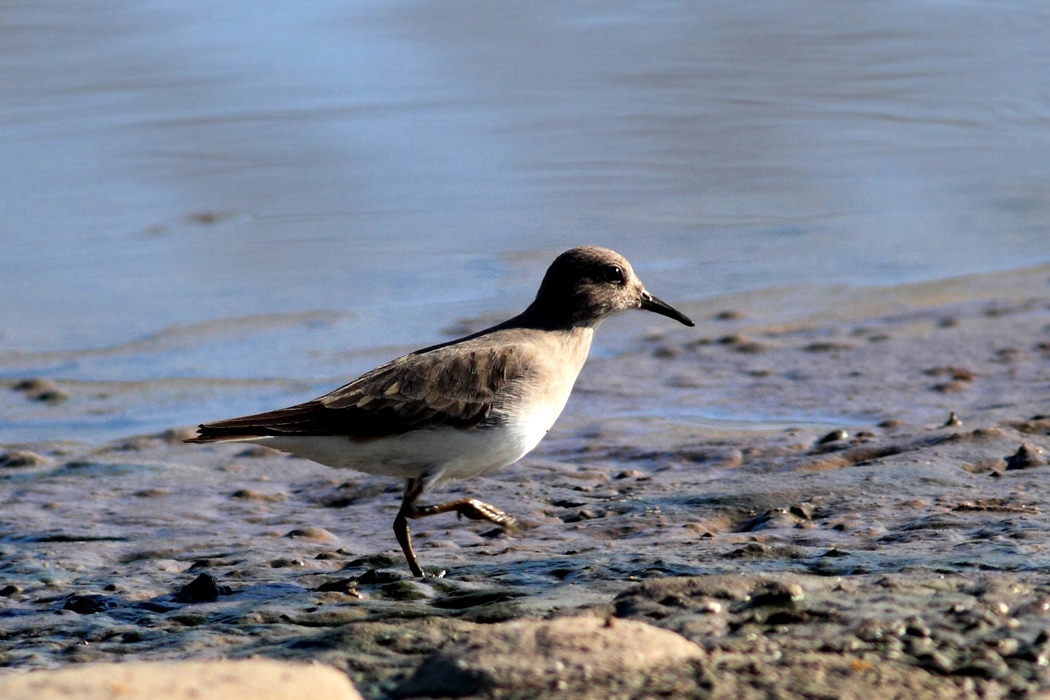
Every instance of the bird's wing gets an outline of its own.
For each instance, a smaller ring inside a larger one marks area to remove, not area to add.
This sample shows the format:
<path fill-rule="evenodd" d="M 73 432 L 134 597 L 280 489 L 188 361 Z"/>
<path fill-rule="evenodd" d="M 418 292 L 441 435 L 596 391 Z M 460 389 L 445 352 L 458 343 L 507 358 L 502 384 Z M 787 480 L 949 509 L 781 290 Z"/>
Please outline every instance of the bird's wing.
<path fill-rule="evenodd" d="M 421 428 L 444 426 L 468 429 L 499 419 L 492 411 L 510 384 L 528 369 L 519 346 L 499 347 L 481 345 L 471 349 L 443 346 L 427 352 L 410 354 L 388 363 L 317 399 L 283 409 L 200 425 L 197 436 L 188 442 L 216 442 L 270 436 L 344 435 L 354 439 L 367 440 L 397 435 Z"/>

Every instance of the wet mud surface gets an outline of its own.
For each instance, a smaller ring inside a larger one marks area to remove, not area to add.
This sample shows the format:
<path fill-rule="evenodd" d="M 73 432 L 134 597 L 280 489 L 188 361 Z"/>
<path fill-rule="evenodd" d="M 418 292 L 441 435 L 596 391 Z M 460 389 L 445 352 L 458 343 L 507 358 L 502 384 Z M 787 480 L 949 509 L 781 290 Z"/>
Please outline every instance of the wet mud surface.
<path fill-rule="evenodd" d="M 854 290 L 826 300 L 824 311 L 793 312 L 790 295 L 721 300 L 685 310 L 702 322 L 694 332 L 630 326 L 612 352 L 592 358 L 562 419 L 534 454 L 491 478 L 449 484 L 432 498 L 475 496 L 518 517 L 523 529 L 508 535 L 487 524 L 439 516 L 414 523 L 413 536 L 428 579 L 411 579 L 391 531 L 402 484 L 326 468 L 260 448 L 183 445 L 184 428 L 96 444 L 54 441 L 3 445 L 0 458 L 0 661 L 8 672 L 100 661 L 241 657 L 320 660 L 345 670 L 365 697 L 649 697 L 1020 697 L 1050 690 L 1050 290 L 1046 268 L 904 290 Z M 668 656 L 624 657 L 616 674 L 579 662 L 581 649 L 604 648 L 602 628 L 628 622 L 674 632 Z M 74 386 L 30 377 L 6 383 L 4 402 L 54 412 L 56 424 L 93 406 Z M 565 638 L 556 622 L 570 616 L 602 620 L 586 643 Z M 535 673 L 504 665 L 515 654 L 481 653 L 514 643 L 535 652 Z"/>

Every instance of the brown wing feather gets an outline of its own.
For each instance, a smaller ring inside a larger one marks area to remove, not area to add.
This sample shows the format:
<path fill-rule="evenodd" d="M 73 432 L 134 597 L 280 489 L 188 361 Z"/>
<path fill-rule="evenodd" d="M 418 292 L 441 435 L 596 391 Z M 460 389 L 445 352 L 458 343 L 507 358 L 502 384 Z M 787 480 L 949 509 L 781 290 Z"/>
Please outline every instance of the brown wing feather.
<path fill-rule="evenodd" d="M 305 403 L 273 411 L 200 425 L 198 436 L 189 442 L 206 442 L 264 436 L 344 435 L 364 440 L 396 435 L 424 427 L 445 426 L 467 429 L 499 420 L 493 412 L 499 394 L 526 369 L 520 350 L 515 346 L 497 348 L 486 343 L 473 348 L 446 346 L 404 356 L 373 370 L 324 396 Z"/>

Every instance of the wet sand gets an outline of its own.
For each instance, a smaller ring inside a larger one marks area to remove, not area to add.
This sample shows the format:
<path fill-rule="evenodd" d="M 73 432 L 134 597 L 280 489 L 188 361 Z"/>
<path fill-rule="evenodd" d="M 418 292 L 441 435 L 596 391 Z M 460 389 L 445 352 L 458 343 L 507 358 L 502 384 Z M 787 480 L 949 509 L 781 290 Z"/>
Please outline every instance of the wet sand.
<path fill-rule="evenodd" d="M 673 329 L 638 315 L 599 331 L 618 334 L 605 354 L 591 359 L 562 418 L 536 452 L 493 478 L 451 484 L 434 497 L 472 494 L 518 516 L 524 529 L 509 536 L 486 524 L 436 517 L 415 523 L 417 551 L 432 579 L 411 579 L 390 530 L 402 484 L 322 467 L 259 448 L 183 445 L 187 427 L 100 443 L 63 441 L 62 425 L 116 403 L 136 405 L 158 388 L 124 384 L 99 387 L 31 377 L 6 382 L 4 410 L 19 405 L 55 421 L 54 440 L 0 445 L 0 676 L 88 663 L 258 657 L 328 663 L 346 672 L 364 697 L 649 697 L 1016 697 L 1050 692 L 1050 486 L 1046 477 L 1050 432 L 1050 266 L 903 287 L 774 290 L 718 299 L 683 309 L 701 323 L 692 331 Z M 187 383 L 165 394 L 211 395 L 211 409 L 234 383 Z"/>

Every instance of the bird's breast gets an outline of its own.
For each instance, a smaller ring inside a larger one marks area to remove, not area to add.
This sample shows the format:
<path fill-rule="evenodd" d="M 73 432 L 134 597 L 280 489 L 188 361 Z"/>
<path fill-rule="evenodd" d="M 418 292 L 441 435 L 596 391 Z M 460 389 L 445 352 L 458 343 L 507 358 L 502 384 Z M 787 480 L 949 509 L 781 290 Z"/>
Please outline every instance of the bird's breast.
<path fill-rule="evenodd" d="M 588 354 L 593 331 L 589 329 L 577 329 L 568 332 L 549 335 L 536 344 L 526 370 L 508 389 L 496 408 L 501 420 L 515 433 L 526 448 L 522 454 L 534 448 L 553 425 L 565 406 Z"/>

